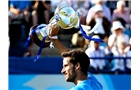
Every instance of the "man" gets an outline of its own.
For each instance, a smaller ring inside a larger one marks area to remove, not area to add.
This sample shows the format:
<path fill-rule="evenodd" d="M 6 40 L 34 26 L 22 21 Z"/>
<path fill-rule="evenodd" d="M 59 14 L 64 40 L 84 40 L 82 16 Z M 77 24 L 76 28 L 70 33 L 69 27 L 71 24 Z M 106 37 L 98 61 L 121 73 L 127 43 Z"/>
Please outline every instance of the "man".
<path fill-rule="evenodd" d="M 49 32 L 49 36 L 55 47 L 56 47 L 63 58 L 63 68 L 61 72 L 64 74 L 65 78 L 66 81 L 69 82 L 73 82 L 76 86 L 70 89 L 71 90 L 102 90 L 102 86 L 94 76 L 90 73 L 88 71 L 89 66 L 90 62 L 89 58 L 86 53 L 79 49 L 70 50 L 63 45 L 56 37 L 57 34 L 60 29 L 60 27 L 59 26 L 55 28 L 52 26 L 51 25 L 51 30 Z"/>
<path fill-rule="evenodd" d="M 85 51 L 86 54 L 90 57 L 104 57 L 108 54 L 108 50 L 104 47 L 100 45 L 102 43 L 94 41 L 90 41 L 89 46 Z M 106 62 L 109 60 L 103 59 L 90 59 L 90 67 L 91 71 L 95 73 L 95 72 L 98 73 L 99 73 L 107 67 L 109 67 L 109 64 L 108 66 Z M 95 35 L 91 37 L 96 38 L 100 39 L 101 38 L 97 35 Z"/>

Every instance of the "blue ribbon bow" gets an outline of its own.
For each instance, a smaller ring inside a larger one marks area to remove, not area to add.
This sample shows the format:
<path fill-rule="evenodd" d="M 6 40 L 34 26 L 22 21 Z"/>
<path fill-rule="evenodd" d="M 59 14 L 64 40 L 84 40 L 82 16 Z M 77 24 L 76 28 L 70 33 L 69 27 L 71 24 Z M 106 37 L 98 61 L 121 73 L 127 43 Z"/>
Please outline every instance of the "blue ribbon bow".
<path fill-rule="evenodd" d="M 95 41 L 98 42 L 103 42 L 103 40 L 102 39 L 92 38 L 92 36 L 87 36 L 86 32 L 84 31 L 81 25 L 82 24 L 79 24 L 80 32 L 81 30 L 82 34 L 84 37 L 85 38 L 89 40 Z"/>

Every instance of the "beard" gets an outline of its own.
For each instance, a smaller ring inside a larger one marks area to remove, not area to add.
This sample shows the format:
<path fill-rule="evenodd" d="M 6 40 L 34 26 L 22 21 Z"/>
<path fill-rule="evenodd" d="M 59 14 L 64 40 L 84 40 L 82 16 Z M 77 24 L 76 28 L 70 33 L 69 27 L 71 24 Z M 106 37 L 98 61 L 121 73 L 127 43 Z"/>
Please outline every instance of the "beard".
<path fill-rule="evenodd" d="M 75 68 L 73 68 L 71 72 L 69 74 L 67 79 L 65 80 L 68 82 L 74 82 L 77 75 L 75 71 Z"/>

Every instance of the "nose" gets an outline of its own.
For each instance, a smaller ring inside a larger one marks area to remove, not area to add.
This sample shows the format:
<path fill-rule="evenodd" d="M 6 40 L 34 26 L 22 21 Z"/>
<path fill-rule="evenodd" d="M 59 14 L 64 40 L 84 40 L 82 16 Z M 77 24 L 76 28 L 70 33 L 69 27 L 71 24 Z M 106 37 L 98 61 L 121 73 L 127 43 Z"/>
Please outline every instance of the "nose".
<path fill-rule="evenodd" d="M 62 68 L 61 73 L 64 74 L 65 72 L 64 68 Z"/>

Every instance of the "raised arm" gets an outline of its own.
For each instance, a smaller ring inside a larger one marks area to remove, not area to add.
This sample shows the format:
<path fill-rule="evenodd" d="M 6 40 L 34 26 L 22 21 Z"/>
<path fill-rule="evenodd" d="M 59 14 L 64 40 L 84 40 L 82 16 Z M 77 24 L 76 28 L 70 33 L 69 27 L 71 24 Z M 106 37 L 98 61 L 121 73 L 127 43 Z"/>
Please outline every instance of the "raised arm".
<path fill-rule="evenodd" d="M 56 47 L 58 51 L 61 55 L 63 52 L 66 52 L 70 50 L 62 44 L 58 39 L 52 39 L 50 38 L 53 43 L 55 47 L 55 49 Z M 53 36 L 57 36 L 58 31 L 59 33 L 60 27 L 59 26 L 56 28 L 55 29 L 52 25 L 51 27 L 50 34 L 51 38 Z"/>

